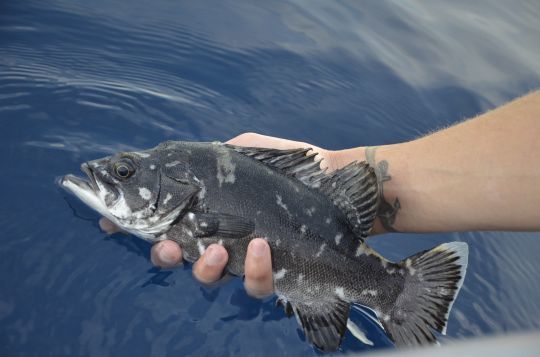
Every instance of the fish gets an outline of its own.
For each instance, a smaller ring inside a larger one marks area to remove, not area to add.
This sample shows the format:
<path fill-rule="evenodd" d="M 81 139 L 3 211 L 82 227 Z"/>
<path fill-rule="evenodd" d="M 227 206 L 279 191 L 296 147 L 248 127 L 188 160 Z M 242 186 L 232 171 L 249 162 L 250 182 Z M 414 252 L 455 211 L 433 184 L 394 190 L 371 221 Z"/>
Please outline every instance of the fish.
<path fill-rule="evenodd" d="M 226 271 L 242 277 L 247 245 L 254 237 L 265 237 L 271 249 L 273 278 L 277 306 L 282 306 L 288 317 L 295 316 L 309 342 L 321 351 L 334 351 L 339 348 L 348 325 L 351 304 L 357 304 L 372 310 L 388 336 L 398 347 L 437 343 L 436 333 L 445 334 L 450 311 L 464 280 L 468 261 L 468 245 L 463 242 L 444 243 L 396 262 L 384 258 L 367 244 L 380 203 L 380 189 L 374 169 L 365 161 L 355 161 L 333 172 L 320 169 L 320 159 L 308 148 L 281 150 L 269 148 L 242 147 L 216 142 L 166 141 L 149 150 L 117 153 L 107 157 L 83 163 L 80 168 L 88 178 L 82 178 L 69 174 L 60 179 L 62 186 L 123 230 L 152 243 L 168 239 L 182 245 L 184 259 L 189 262 L 197 260 L 211 243 L 221 244 L 229 253 Z"/>

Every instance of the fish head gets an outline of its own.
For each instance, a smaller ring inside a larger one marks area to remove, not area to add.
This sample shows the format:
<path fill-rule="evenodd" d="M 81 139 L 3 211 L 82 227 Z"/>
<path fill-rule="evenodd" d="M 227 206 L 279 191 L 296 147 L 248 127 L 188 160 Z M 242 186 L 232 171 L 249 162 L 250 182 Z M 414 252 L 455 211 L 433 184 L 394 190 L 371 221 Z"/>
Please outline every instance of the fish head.
<path fill-rule="evenodd" d="M 111 221 L 121 229 L 149 241 L 154 242 L 158 240 L 184 212 L 186 208 L 193 204 L 197 194 L 201 189 L 198 179 L 194 176 L 189 168 L 187 152 L 161 146 L 150 150 L 135 152 L 124 152 L 81 164 L 81 169 L 87 176 L 86 180 L 73 175 L 67 175 L 62 178 L 61 185 L 80 199 L 89 206 Z"/>

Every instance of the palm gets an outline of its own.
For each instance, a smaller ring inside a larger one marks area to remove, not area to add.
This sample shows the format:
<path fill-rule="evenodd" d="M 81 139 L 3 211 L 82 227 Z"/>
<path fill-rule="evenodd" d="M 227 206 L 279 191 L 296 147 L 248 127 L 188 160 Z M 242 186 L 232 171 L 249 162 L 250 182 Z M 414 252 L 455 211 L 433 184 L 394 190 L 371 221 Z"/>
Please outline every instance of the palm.
<path fill-rule="evenodd" d="M 244 133 L 228 141 L 228 144 L 251 147 L 259 147 L 272 148 L 280 150 L 284 150 L 300 148 L 311 148 L 313 152 L 317 153 L 319 158 L 322 159 L 321 164 L 322 169 L 328 168 L 331 172 L 339 167 L 333 158 L 332 151 L 326 150 L 308 143 L 290 140 L 253 133 Z"/>

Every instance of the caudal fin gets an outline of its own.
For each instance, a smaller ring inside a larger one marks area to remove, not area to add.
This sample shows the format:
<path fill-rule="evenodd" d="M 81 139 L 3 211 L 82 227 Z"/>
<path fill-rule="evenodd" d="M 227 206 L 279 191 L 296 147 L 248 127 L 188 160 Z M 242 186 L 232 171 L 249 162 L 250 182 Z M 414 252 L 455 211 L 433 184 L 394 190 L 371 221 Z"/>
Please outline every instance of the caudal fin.
<path fill-rule="evenodd" d="M 468 261 L 468 247 L 466 243 L 460 242 L 454 242 L 440 245 L 430 250 L 421 252 L 410 257 L 399 263 L 404 271 L 405 277 L 404 289 L 398 297 L 394 306 L 381 317 L 383 325 L 398 347 L 407 346 L 422 345 L 437 342 L 432 330 L 445 334 L 449 313 L 464 280 Z"/>

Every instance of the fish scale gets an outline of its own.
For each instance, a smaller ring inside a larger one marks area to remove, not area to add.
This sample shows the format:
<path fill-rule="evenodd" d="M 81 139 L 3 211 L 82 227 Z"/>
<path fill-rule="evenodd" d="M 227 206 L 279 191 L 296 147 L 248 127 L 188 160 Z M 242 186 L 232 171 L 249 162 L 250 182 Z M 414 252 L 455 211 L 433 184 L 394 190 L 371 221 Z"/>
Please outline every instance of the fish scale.
<path fill-rule="evenodd" d="M 270 245 L 275 292 L 286 313 L 295 315 L 309 342 L 324 351 L 335 351 L 339 346 L 346 330 L 350 304 L 360 304 L 373 310 L 391 339 L 400 347 L 436 342 L 433 331 L 445 332 L 449 312 L 462 284 L 466 272 L 468 250 L 465 243 L 448 243 L 419 253 L 396 263 L 390 262 L 370 248 L 365 241 L 371 230 L 379 204 L 379 190 L 373 169 L 366 162 L 354 162 L 332 173 L 320 170 L 316 156 L 307 148 L 288 150 L 237 147 L 218 143 L 166 142 L 143 152 L 120 153 L 84 165 L 89 181 L 67 174 L 61 184 L 121 228 L 151 242 L 167 239 L 175 240 L 183 247 L 184 259 L 194 262 L 211 243 L 223 244 L 229 254 L 227 269 L 231 274 L 242 275 L 247 246 L 253 237 L 264 237 Z"/>

